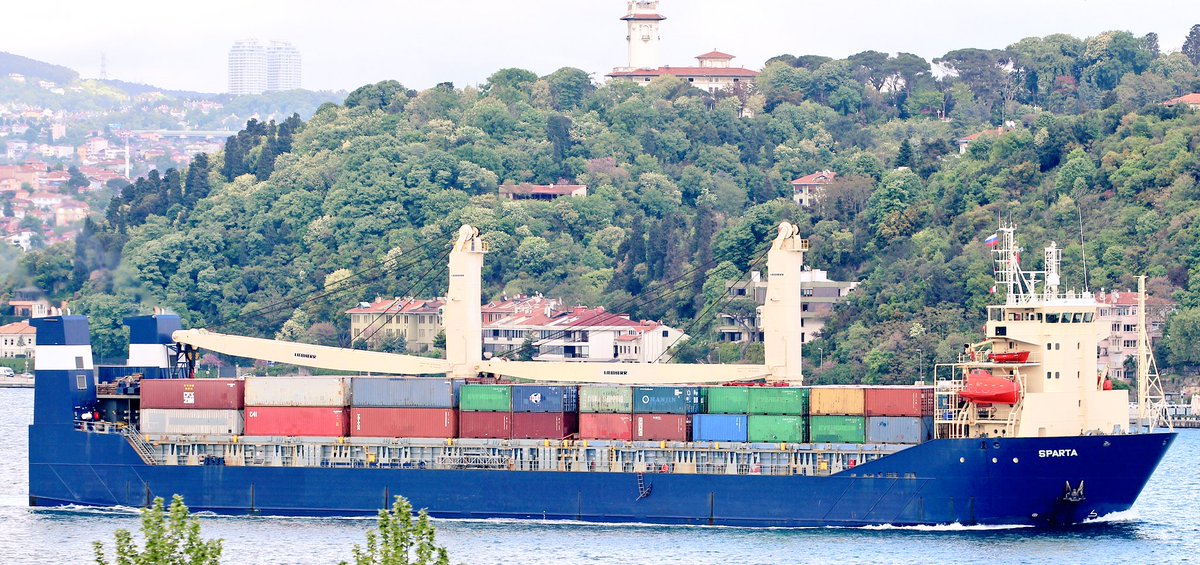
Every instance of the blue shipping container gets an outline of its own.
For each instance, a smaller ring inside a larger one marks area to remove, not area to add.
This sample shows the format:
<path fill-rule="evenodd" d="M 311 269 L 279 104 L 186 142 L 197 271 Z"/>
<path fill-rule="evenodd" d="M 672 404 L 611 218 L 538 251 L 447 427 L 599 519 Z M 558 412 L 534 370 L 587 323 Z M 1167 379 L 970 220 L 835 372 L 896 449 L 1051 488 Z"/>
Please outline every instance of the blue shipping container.
<path fill-rule="evenodd" d="M 744 415 L 706 414 L 696 414 L 693 418 L 693 441 L 712 441 L 747 442 L 747 437 L 748 416 Z"/>
<path fill-rule="evenodd" d="M 636 387 L 633 392 L 634 412 L 646 414 L 693 414 L 705 412 L 706 398 L 700 387 Z"/>
<path fill-rule="evenodd" d="M 866 423 L 866 443 L 914 444 L 921 443 L 933 439 L 933 417 L 868 417 Z"/>
<path fill-rule="evenodd" d="M 463 381 L 437 378 L 425 378 L 353 377 L 351 381 L 351 406 L 358 407 L 429 408 L 449 409 L 458 407 L 458 393 Z"/>
<path fill-rule="evenodd" d="M 518 385 L 513 385 L 512 390 L 512 412 L 562 413 L 578 412 L 578 387 L 570 386 Z"/>

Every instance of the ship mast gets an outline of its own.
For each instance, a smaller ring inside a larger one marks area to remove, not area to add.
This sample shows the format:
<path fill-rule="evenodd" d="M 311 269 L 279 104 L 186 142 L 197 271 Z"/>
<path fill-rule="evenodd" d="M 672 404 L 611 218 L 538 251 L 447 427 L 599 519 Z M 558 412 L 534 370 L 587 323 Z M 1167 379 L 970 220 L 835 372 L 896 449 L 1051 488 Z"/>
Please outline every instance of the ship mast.
<path fill-rule="evenodd" d="M 1167 416 L 1165 398 L 1156 362 L 1151 351 L 1147 326 L 1145 282 L 1147 278 L 1143 275 L 1138 277 L 1138 355 L 1137 359 L 1138 385 L 1138 426 L 1146 425 L 1148 431 L 1153 432 L 1157 426 L 1173 430 L 1173 425 Z"/>

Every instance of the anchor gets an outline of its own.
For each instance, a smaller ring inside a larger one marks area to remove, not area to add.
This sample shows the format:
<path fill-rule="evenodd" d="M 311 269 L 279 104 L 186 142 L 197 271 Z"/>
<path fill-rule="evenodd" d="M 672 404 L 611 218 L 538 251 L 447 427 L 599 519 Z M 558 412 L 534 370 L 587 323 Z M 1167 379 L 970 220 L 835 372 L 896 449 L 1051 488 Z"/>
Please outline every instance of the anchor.
<path fill-rule="evenodd" d="M 638 471 L 637 476 L 637 480 L 638 496 L 635 502 L 647 497 L 651 494 L 653 484 L 646 485 L 644 478 L 644 473 Z"/>
<path fill-rule="evenodd" d="M 1072 503 L 1077 503 L 1086 500 L 1084 493 L 1084 482 L 1081 480 L 1078 487 L 1073 489 L 1068 481 L 1066 482 L 1064 494 L 1061 501 Z"/>

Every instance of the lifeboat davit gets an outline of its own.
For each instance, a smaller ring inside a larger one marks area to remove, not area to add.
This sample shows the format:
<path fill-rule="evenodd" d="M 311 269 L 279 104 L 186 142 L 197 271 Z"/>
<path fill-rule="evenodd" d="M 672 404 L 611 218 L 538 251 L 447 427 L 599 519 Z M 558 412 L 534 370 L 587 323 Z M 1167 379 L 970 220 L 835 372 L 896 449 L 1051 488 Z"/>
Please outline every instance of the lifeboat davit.
<path fill-rule="evenodd" d="M 988 355 L 989 361 L 996 363 L 1026 363 L 1030 355 L 1030 351 L 1018 351 L 1020 352 L 996 353 L 992 353 Z"/>
<path fill-rule="evenodd" d="M 996 376 L 985 370 L 975 369 L 968 374 L 965 389 L 959 393 L 960 397 L 977 404 L 1004 404 L 1013 405 L 1019 401 L 1020 393 L 1019 384 L 1005 378 Z"/>

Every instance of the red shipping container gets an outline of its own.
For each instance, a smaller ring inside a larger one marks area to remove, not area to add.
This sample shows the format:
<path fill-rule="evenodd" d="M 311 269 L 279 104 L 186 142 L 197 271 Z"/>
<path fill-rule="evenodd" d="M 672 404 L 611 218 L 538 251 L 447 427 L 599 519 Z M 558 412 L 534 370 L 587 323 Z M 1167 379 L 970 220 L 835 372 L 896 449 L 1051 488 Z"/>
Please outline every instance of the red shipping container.
<path fill-rule="evenodd" d="M 516 439 L 566 439 L 576 433 L 578 426 L 578 415 L 571 412 L 558 412 L 544 413 L 528 412 L 526 413 L 514 413 L 512 419 L 512 437 Z"/>
<path fill-rule="evenodd" d="M 631 414 L 608 413 L 584 413 L 579 415 L 579 433 L 581 439 L 616 440 L 622 440 L 629 441 L 633 439 L 633 418 Z"/>
<path fill-rule="evenodd" d="M 486 412 L 460 411 L 459 416 L 459 438 L 487 438 L 512 439 L 512 415 L 508 412 Z"/>
<path fill-rule="evenodd" d="M 244 407 L 244 381 L 237 379 L 147 379 L 141 381 L 141 407 L 151 409 L 193 409 L 238 410 Z"/>
<path fill-rule="evenodd" d="M 634 439 L 634 417 L 630 414 L 580 414 L 580 439 L 621 439 L 627 441 Z"/>
<path fill-rule="evenodd" d="M 875 387 L 865 389 L 864 398 L 864 411 L 866 416 L 922 417 L 933 415 L 934 405 L 934 393 L 932 388 L 926 387 Z"/>
<path fill-rule="evenodd" d="M 245 436 L 302 436 L 325 437 L 344 437 L 349 435 L 349 410 L 342 407 L 256 407 L 246 406 L 245 411 Z"/>
<path fill-rule="evenodd" d="M 639 414 L 634 416 L 633 429 L 633 439 L 638 441 L 651 440 L 690 441 L 690 416 L 682 414 Z"/>
<path fill-rule="evenodd" d="M 423 408 L 399 408 L 367 407 L 365 408 L 352 408 L 350 414 L 350 436 L 355 437 L 424 438 L 457 438 L 458 420 L 457 410 L 451 409 Z"/>

